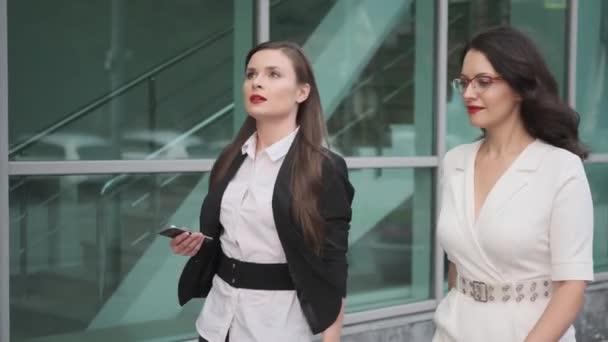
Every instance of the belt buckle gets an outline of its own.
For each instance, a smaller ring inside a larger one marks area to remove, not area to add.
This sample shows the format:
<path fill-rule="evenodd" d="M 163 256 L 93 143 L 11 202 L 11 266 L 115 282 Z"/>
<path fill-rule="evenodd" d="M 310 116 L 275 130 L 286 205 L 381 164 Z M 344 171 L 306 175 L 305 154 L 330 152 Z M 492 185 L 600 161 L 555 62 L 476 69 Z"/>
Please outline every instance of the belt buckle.
<path fill-rule="evenodd" d="M 476 301 L 481 302 L 487 302 L 488 300 L 488 295 L 487 286 L 484 282 L 474 281 L 472 283 L 472 296 Z"/>

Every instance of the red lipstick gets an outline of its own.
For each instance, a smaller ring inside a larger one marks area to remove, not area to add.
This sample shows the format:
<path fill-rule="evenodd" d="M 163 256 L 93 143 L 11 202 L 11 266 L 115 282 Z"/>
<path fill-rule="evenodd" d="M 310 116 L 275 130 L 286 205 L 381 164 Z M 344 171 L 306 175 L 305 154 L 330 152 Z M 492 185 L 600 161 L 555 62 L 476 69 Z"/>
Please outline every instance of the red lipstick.
<path fill-rule="evenodd" d="M 467 112 L 470 114 L 474 114 L 484 109 L 483 107 L 475 106 L 467 106 Z"/>
<path fill-rule="evenodd" d="M 254 95 L 256 94 L 252 95 L 251 95 L 249 99 L 251 103 L 256 104 L 258 104 L 266 101 L 267 99 L 260 95 Z"/>

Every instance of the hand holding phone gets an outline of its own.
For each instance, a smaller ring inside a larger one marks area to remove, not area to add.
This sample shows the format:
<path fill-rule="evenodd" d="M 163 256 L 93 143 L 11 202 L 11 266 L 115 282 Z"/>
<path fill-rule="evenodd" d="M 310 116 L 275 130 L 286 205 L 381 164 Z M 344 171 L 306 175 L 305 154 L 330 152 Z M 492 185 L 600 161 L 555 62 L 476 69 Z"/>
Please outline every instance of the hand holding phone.
<path fill-rule="evenodd" d="M 192 232 L 174 225 L 170 225 L 158 233 L 158 234 L 171 238 L 170 245 L 174 254 L 188 256 L 194 256 L 199 250 L 204 240 L 213 240 L 213 238 L 206 236 L 199 232 Z"/>
<path fill-rule="evenodd" d="M 162 230 L 157 233 L 160 235 L 165 236 L 170 238 L 174 238 L 181 234 L 186 232 L 188 233 L 192 233 L 192 232 L 176 226 L 175 225 L 171 225 L 166 227 Z M 212 237 L 203 235 L 203 239 L 204 239 L 211 241 L 214 239 Z"/>
<path fill-rule="evenodd" d="M 162 230 L 157 233 L 160 235 L 165 236 L 170 238 L 174 238 L 179 235 L 186 232 L 190 233 L 190 232 L 182 228 L 180 228 L 174 225 L 171 225 L 166 227 Z"/>

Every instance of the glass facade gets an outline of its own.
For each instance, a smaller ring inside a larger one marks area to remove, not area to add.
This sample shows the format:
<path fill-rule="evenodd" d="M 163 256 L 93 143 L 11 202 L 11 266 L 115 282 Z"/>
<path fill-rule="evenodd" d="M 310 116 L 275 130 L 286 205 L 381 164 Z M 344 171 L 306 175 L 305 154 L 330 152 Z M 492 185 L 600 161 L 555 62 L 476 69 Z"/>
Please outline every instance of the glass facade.
<path fill-rule="evenodd" d="M 76 1 L 66 1 L 61 5 L 37 1 L 30 3 L 8 0 L 8 49 L 11 62 L 9 78 L 10 95 L 9 138 L 11 160 L 179 159 L 198 158 L 214 158 L 230 137 L 234 126 L 233 101 L 235 86 L 235 68 L 241 72 L 242 56 L 233 53 L 246 51 L 252 46 L 251 27 L 254 6 L 236 2 L 182 2 L 174 4 L 163 0 L 146 2 L 104 1 L 86 5 Z M 39 39 L 45 44 L 31 44 Z"/>
<path fill-rule="evenodd" d="M 595 222 L 594 260 L 597 274 L 608 274 L 608 140 L 607 79 L 608 5 L 602 0 L 576 1 L 576 13 L 571 13 L 567 0 L 387 0 L 327 1 L 323 0 L 227 1 L 83 1 L 0 0 L 0 13 L 6 12 L 7 44 L 0 47 L 0 61 L 8 58 L 7 90 L 0 85 L 0 99 L 8 96 L 8 112 L 0 116 L 0 125 L 7 125 L 8 161 L 8 192 L 9 206 L 0 209 L 9 226 L 0 226 L 0 237 L 8 238 L 8 269 L 0 269 L 11 289 L 6 302 L 0 292 L 0 308 L 10 314 L 10 341 L 177 341 L 195 338 L 194 322 L 203 303 L 200 299 L 180 308 L 176 296 L 177 279 L 186 258 L 172 256 L 166 239 L 155 233 L 169 223 L 198 228 L 198 215 L 212 161 L 231 138 L 245 116 L 241 96 L 245 53 L 257 42 L 268 38 L 294 40 L 303 46 L 314 67 L 321 94 L 332 149 L 347 158 L 351 180 L 356 190 L 349 244 L 349 275 L 346 323 L 354 316 L 357 322 L 422 311 L 433 307 L 445 279 L 441 274 L 442 259 L 435 251 L 434 228 L 437 200 L 437 173 L 444 150 L 480 137 L 480 131 L 471 127 L 459 95 L 444 81 L 458 76 L 463 43 L 476 31 L 498 24 L 511 24 L 528 32 L 540 47 L 565 96 L 574 85 L 576 110 L 581 114 L 580 134 L 593 153 L 585 166 L 593 194 Z M 569 49 L 576 49 L 576 63 L 568 61 Z M 578 18 L 576 27 L 569 26 L 571 14 Z M 568 45 L 573 34 L 577 45 Z"/>
<path fill-rule="evenodd" d="M 429 272 L 432 262 L 432 213 L 433 209 L 432 176 L 431 169 L 359 169 L 350 171 L 351 181 L 358 194 L 368 194 L 364 196 L 356 196 L 353 205 L 353 218 L 349 239 L 349 272 L 347 312 L 354 312 L 430 299 L 432 291 L 432 284 Z M 405 191 L 395 191 L 391 189 L 408 189 Z"/>
<path fill-rule="evenodd" d="M 433 150 L 433 63 L 428 57 L 434 55 L 433 37 L 435 12 L 433 2 L 400 0 L 387 2 L 381 6 L 369 1 L 360 1 L 354 5 L 347 1 L 337 2 L 329 8 L 326 1 L 308 1 L 309 9 L 296 11 L 289 6 L 300 6 L 300 2 L 288 1 L 271 10 L 271 38 L 293 40 L 302 44 L 313 64 L 321 92 L 332 147 L 341 154 L 354 157 L 431 155 Z M 350 39 L 353 35 L 365 39 Z M 295 14 L 299 20 L 292 20 Z"/>
<path fill-rule="evenodd" d="M 19 341 L 42 337 L 57 341 L 110 340 L 131 341 L 133 336 L 145 340 L 192 337 L 192 324 L 200 308 L 200 301 L 194 301 L 183 308 L 176 302 L 177 280 L 186 258 L 173 257 L 166 238 L 158 235 L 158 231 L 169 224 L 195 228 L 198 224 L 198 213 L 202 196 L 206 194 L 208 173 L 195 173 L 155 174 L 130 174 L 58 176 L 18 176 L 10 178 L 10 289 L 11 341 Z"/>
<path fill-rule="evenodd" d="M 577 70 L 576 85 L 576 108 L 581 116 L 580 131 L 582 139 L 594 154 L 604 155 L 608 154 L 608 93 L 608 33 L 608 5 L 605 1 L 594 0 L 590 1 L 580 1 L 578 5 L 578 17 L 577 52 L 578 58 L 576 66 Z M 608 272 L 608 163 L 588 165 L 586 169 L 593 195 L 595 221 L 594 256 L 596 272 Z"/>
<path fill-rule="evenodd" d="M 608 83 L 608 2 L 597 0 L 579 2 L 579 29 L 577 37 L 577 50 L 578 60 L 576 66 L 577 70 L 576 87 L 577 91 L 576 96 L 577 109 L 581 115 L 581 136 L 594 153 L 608 153 L 608 103 Z"/>

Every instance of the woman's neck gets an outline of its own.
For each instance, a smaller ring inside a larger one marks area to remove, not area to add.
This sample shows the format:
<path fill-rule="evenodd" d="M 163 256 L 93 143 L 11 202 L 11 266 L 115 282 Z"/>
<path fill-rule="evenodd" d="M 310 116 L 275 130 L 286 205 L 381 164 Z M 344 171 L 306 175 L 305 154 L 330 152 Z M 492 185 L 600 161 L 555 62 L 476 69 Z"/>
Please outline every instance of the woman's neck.
<path fill-rule="evenodd" d="M 498 127 L 491 129 L 487 129 L 485 133 L 485 139 L 482 147 L 484 154 L 492 158 L 499 158 L 504 156 L 517 155 L 528 145 L 535 140 L 526 130 L 521 120 L 515 120 L 512 122 L 507 122 Z"/>
<path fill-rule="evenodd" d="M 256 120 L 257 141 L 256 152 L 261 151 L 272 145 L 286 136 L 295 130 L 297 126 L 295 118 L 288 117 L 282 120 Z"/>

